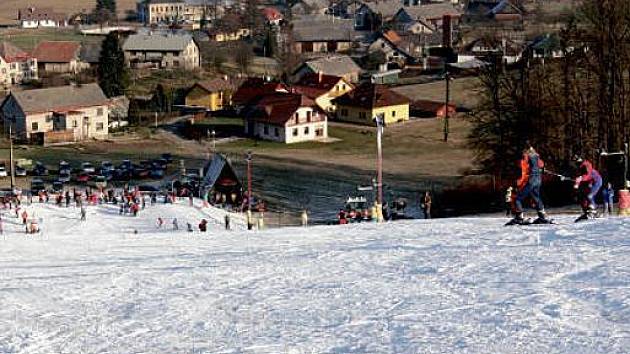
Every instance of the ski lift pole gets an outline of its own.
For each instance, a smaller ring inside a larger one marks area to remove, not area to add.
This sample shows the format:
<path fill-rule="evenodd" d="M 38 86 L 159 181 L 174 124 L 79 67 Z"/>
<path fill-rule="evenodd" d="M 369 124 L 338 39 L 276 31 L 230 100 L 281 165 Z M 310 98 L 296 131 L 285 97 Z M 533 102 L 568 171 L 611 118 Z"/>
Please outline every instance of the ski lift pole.
<path fill-rule="evenodd" d="M 377 205 L 378 222 L 382 222 L 383 220 L 382 210 L 383 204 L 383 189 L 382 154 L 382 138 L 384 122 L 384 118 L 382 115 L 378 115 L 375 119 L 376 119 L 377 129 Z"/>
<path fill-rule="evenodd" d="M 247 178 L 248 188 L 247 192 L 248 198 L 248 210 L 251 210 L 252 204 L 252 152 L 248 151 L 246 155 L 247 169 Z"/>

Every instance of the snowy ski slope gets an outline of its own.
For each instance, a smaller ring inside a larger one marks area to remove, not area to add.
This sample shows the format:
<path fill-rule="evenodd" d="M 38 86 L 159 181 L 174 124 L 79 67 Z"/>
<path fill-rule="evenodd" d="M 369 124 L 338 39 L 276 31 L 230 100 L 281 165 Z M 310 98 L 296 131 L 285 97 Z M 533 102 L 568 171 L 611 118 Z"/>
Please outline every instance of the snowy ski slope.
<path fill-rule="evenodd" d="M 392 223 L 267 230 L 256 232 L 222 230 L 222 212 L 189 207 L 183 204 L 148 207 L 138 217 L 120 216 L 114 206 L 89 207 L 87 222 L 80 222 L 78 209 L 36 205 L 27 208 L 43 221 L 43 233 L 27 237 L 15 217 L 3 211 L 4 234 L 0 237 L 0 353 L 493 353 L 630 353 L 630 220 L 612 218 L 573 224 L 571 217 L 559 217 L 560 225 L 505 228 L 500 218 L 466 218 Z M 196 226 L 202 216 L 215 218 L 208 233 L 185 232 L 186 220 Z M 178 217 L 181 231 L 171 231 L 171 217 Z M 155 218 L 164 217 L 164 229 L 156 229 Z"/>

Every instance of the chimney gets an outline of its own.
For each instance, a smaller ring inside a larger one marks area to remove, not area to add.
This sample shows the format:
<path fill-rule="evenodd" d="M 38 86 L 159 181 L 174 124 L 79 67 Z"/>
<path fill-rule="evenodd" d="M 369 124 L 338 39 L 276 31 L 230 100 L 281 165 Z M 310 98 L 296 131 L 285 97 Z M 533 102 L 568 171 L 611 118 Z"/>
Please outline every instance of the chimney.
<path fill-rule="evenodd" d="M 323 80 L 323 73 L 320 69 L 320 71 L 318 71 L 318 83 L 321 83 Z"/>
<path fill-rule="evenodd" d="M 443 16 L 442 24 L 443 38 L 443 47 L 448 48 L 452 48 L 453 43 L 452 24 L 452 16 L 448 14 L 447 14 Z"/>

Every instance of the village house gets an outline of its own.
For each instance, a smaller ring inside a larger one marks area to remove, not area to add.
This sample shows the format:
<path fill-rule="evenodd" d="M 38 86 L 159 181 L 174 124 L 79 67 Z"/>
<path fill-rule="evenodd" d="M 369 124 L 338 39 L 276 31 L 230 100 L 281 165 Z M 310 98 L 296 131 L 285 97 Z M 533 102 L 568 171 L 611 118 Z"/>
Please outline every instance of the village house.
<path fill-rule="evenodd" d="M 327 14 L 331 3 L 327 0 L 300 0 L 295 2 L 294 2 L 290 9 L 293 16 L 300 15 L 322 15 Z"/>
<path fill-rule="evenodd" d="M 398 10 L 390 22 L 396 30 L 403 31 L 418 32 L 414 34 L 425 33 L 430 33 L 436 30 L 441 29 L 444 16 L 450 16 L 451 24 L 456 25 L 461 14 L 459 10 L 455 8 L 452 4 L 446 2 L 442 3 L 430 3 L 413 6 L 403 7 Z"/>
<path fill-rule="evenodd" d="M 210 40 L 218 42 L 237 41 L 251 37 L 251 29 L 245 26 L 246 20 L 243 15 L 236 13 L 229 13 L 219 19 L 214 23 L 212 28 L 207 31 Z"/>
<path fill-rule="evenodd" d="M 68 23 L 64 14 L 57 13 L 51 8 L 42 8 L 31 7 L 27 8 L 19 9 L 17 17 L 20 27 L 25 28 L 49 28 L 66 27 Z"/>
<path fill-rule="evenodd" d="M 108 110 L 109 100 L 97 84 L 76 85 L 11 92 L 4 100 L 0 106 L 0 113 L 6 134 L 11 124 L 17 137 L 24 141 L 37 141 L 41 143 L 52 142 L 69 142 L 90 139 L 105 139 L 108 134 Z"/>
<path fill-rule="evenodd" d="M 80 59 L 81 46 L 79 42 L 69 41 L 41 41 L 32 52 L 32 56 L 37 59 L 38 67 L 39 72 L 58 73 L 77 73 L 90 66 L 86 63 L 83 63 Z"/>
<path fill-rule="evenodd" d="M 337 120 L 341 121 L 367 125 L 376 125 L 375 117 L 382 117 L 386 125 L 392 124 L 409 120 L 409 114 L 410 100 L 406 97 L 388 89 L 384 86 L 367 83 L 358 87 L 346 94 L 337 98 L 332 101 L 337 107 Z"/>
<path fill-rule="evenodd" d="M 265 7 L 262 11 L 262 15 L 263 15 L 267 24 L 277 26 L 281 24 L 284 19 L 283 15 L 278 8 L 274 7 Z"/>
<path fill-rule="evenodd" d="M 15 84 L 19 84 L 29 80 L 36 80 L 38 76 L 37 60 L 27 53 L 8 42 L 2 41 L 0 44 L 0 87 L 6 89 Z"/>
<path fill-rule="evenodd" d="M 158 25 L 162 24 L 166 25 L 175 24 L 189 24 L 193 30 L 199 29 L 203 18 L 208 22 L 215 17 L 215 10 L 217 17 L 223 16 L 224 7 L 208 0 L 151 0 L 144 2 L 139 2 L 137 9 L 138 17 L 141 22 L 151 25 Z"/>
<path fill-rule="evenodd" d="M 484 31 L 490 31 L 496 36 L 508 37 L 509 38 L 516 35 L 520 37 L 520 33 L 524 28 L 524 14 L 522 9 L 513 1 L 509 0 L 469 0 L 464 11 L 460 23 L 463 30 L 471 29 L 473 33 L 479 34 Z M 464 41 L 470 41 L 467 37 Z"/>
<path fill-rule="evenodd" d="M 209 111 L 219 111 L 231 106 L 231 97 L 236 88 L 235 82 L 226 78 L 216 78 L 214 80 L 199 82 L 194 85 L 188 92 L 185 99 L 186 106 L 193 107 L 202 107 Z"/>
<path fill-rule="evenodd" d="M 435 101 L 429 100 L 418 99 L 411 102 L 410 105 L 410 111 L 414 117 L 421 118 L 443 118 L 446 116 L 446 112 L 447 106 L 442 102 Z M 448 103 L 448 110 L 449 116 L 455 115 L 457 111 L 457 107 L 452 103 Z"/>
<path fill-rule="evenodd" d="M 293 49 L 295 54 L 306 54 L 347 52 L 351 49 L 353 44 L 360 40 L 362 35 L 354 30 L 352 24 L 352 20 L 331 19 L 327 16 L 308 16 L 293 21 Z"/>
<path fill-rule="evenodd" d="M 123 45 L 123 48 L 126 64 L 131 67 L 148 67 L 168 69 L 177 69 L 179 68 L 188 70 L 197 69 L 200 65 L 200 52 L 198 46 L 190 35 L 186 34 L 182 35 L 169 33 L 151 33 L 147 34 L 138 34 L 129 36 Z"/>
<path fill-rule="evenodd" d="M 306 74 L 297 82 L 291 87 L 294 91 L 307 97 L 313 100 L 322 111 L 331 116 L 334 116 L 336 108 L 332 101 L 334 99 L 350 91 L 355 88 L 351 83 L 342 77 L 327 75 L 321 73 L 316 74 Z"/>
<path fill-rule="evenodd" d="M 335 55 L 306 61 L 296 69 L 294 71 L 293 76 L 297 82 L 304 76 L 310 74 L 317 74 L 321 73 L 327 75 L 341 77 L 350 83 L 354 83 L 358 82 L 362 69 L 357 65 L 353 59 L 345 55 Z"/>
<path fill-rule="evenodd" d="M 416 59 L 422 56 L 423 52 L 423 48 L 419 43 L 415 43 L 409 40 L 405 40 L 394 31 L 390 30 L 383 33 L 372 43 L 368 49 L 369 52 L 379 51 L 384 53 L 388 66 L 398 68 L 403 68 L 408 63 L 414 63 Z"/>
<path fill-rule="evenodd" d="M 231 99 L 233 108 L 238 112 L 242 111 L 252 104 L 254 101 L 263 96 L 278 93 L 289 93 L 287 86 L 279 82 L 267 81 L 262 78 L 251 78 L 248 78 L 243 82 L 232 96 Z"/>
<path fill-rule="evenodd" d="M 327 139 L 328 135 L 327 116 L 319 111 L 314 101 L 300 94 L 274 93 L 259 98 L 254 105 L 248 109 L 245 115 L 245 134 L 256 138 L 289 144 L 310 141 L 315 141 Z"/>

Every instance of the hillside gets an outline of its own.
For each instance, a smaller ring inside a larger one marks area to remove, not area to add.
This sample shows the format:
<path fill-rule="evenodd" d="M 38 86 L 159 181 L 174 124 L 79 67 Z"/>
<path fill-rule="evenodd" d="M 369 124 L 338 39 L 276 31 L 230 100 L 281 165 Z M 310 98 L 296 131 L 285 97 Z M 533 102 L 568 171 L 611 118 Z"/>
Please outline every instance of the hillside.
<path fill-rule="evenodd" d="M 74 0 L 30 0 L 26 1 L 20 0 L 2 0 L 0 3 L 0 24 L 14 24 L 17 17 L 17 10 L 20 8 L 29 6 L 38 7 L 44 7 L 53 8 L 55 11 L 68 14 L 75 13 L 82 11 L 89 12 L 94 6 L 95 1 L 93 0 L 80 1 Z M 135 10 L 136 8 L 136 0 L 117 0 L 118 13 L 119 17 L 124 17 L 126 11 Z"/>
<path fill-rule="evenodd" d="M 569 216 L 559 218 L 560 224 L 547 227 L 505 228 L 501 218 L 422 220 L 394 223 L 283 229 L 254 232 L 222 230 L 220 212 L 206 208 L 194 208 L 182 204 L 149 206 L 138 217 L 120 216 L 115 206 L 89 206 L 87 222 L 78 221 L 78 209 L 36 204 L 25 208 L 42 224 L 43 232 L 29 237 L 12 213 L 4 211 L 0 258 L 0 353 L 15 353 L 295 353 L 626 353 L 630 343 L 630 261 L 627 238 L 630 223 L 623 219 L 600 220 L 575 225 Z M 209 233 L 185 232 L 185 222 L 196 224 L 202 216 L 211 220 Z M 176 216 L 182 229 L 173 232 L 171 222 Z M 159 216 L 167 221 L 160 230 L 154 224 Z"/>

